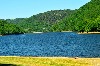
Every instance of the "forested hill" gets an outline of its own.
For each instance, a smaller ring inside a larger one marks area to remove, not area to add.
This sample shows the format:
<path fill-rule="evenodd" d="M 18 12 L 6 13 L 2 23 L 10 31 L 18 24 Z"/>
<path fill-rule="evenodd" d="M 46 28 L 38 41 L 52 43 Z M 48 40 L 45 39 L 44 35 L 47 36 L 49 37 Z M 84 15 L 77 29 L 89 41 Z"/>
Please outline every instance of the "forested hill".
<path fill-rule="evenodd" d="M 56 23 L 60 21 L 64 18 L 66 17 L 67 19 L 67 17 L 75 12 L 75 10 L 72 10 L 69 9 L 65 10 L 53 10 L 42 13 L 40 13 L 36 15 L 34 15 L 28 18 L 18 18 L 11 20 L 13 19 L 6 19 L 7 22 L 16 24 L 17 25 L 21 27 L 27 32 L 31 32 L 38 31 L 47 32 L 51 31 L 51 26 Z"/>
<path fill-rule="evenodd" d="M 57 27 L 60 29 L 55 29 L 54 31 L 58 30 L 62 30 L 77 31 L 82 32 L 86 31 L 84 32 L 95 31 L 100 31 L 100 0 L 91 0 L 91 1 L 87 3 L 81 7 L 73 14 L 67 18 L 65 19 L 62 20 L 64 21 L 57 23 L 59 24 L 55 24 L 53 27 L 53 30 L 56 26 Z"/>
<path fill-rule="evenodd" d="M 58 22 L 62 19 L 69 16 L 70 15 L 76 11 L 74 10 L 67 9 L 65 10 L 53 10 L 42 13 L 40 13 L 36 15 L 34 15 L 28 18 L 23 18 L 9 19 L 5 19 L 9 22 L 15 22 L 13 23 L 24 22 L 22 21 L 26 22 L 24 21 L 32 22 L 36 22 L 34 21 L 41 22 Z"/>
<path fill-rule="evenodd" d="M 22 29 L 20 29 L 22 28 L 18 26 L 11 23 L 9 23 L 4 20 L 0 20 L 0 35 L 4 35 L 15 34 L 19 34 L 24 33 L 24 30 Z"/>
<path fill-rule="evenodd" d="M 42 13 L 40 13 L 36 15 L 31 16 L 31 17 L 28 19 L 33 20 L 32 23 L 34 20 L 38 20 L 40 22 L 58 22 L 64 18 L 69 16 L 70 15 L 76 11 L 74 10 L 66 9 L 68 10 L 53 10 Z"/>

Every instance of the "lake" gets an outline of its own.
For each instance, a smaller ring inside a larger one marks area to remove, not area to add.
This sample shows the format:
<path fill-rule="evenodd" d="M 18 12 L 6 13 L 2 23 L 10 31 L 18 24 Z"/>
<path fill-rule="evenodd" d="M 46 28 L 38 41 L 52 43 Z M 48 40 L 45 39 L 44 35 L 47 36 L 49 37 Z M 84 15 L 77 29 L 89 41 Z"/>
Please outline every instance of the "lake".
<path fill-rule="evenodd" d="M 54 57 L 54 56 L 59 57 L 100 57 L 100 34 L 79 34 L 72 32 L 52 32 L 48 33 L 34 34 L 26 34 L 14 35 L 0 36 L 0 56 L 38 56 L 43 57 L 47 56 Z"/>

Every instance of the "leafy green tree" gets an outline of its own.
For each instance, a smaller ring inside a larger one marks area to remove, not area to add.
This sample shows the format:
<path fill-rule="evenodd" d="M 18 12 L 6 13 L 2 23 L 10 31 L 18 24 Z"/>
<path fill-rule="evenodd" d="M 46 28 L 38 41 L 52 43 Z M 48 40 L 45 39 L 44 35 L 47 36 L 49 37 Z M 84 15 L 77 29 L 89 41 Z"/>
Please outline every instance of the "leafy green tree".
<path fill-rule="evenodd" d="M 0 20 L 0 34 L 2 35 L 13 34 L 17 34 L 24 33 L 24 30 L 23 30 L 19 27 L 11 23 L 9 23 L 3 20 Z"/>

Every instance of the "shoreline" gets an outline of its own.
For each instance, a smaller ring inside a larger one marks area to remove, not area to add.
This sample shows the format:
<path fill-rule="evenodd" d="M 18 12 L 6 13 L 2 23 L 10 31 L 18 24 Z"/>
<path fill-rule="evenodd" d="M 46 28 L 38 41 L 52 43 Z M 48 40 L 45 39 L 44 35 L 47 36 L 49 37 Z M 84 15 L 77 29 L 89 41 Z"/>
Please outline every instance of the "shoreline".
<path fill-rule="evenodd" d="M 85 32 L 81 33 L 83 32 L 78 32 L 78 34 L 100 34 L 100 32 L 87 32 L 89 33 Z"/>
<path fill-rule="evenodd" d="M 36 56 L 38 57 L 32 56 L 0 56 L 1 57 L 13 57 L 18 58 L 18 57 L 22 58 L 20 57 L 25 58 L 85 58 L 90 59 L 88 58 L 92 59 L 96 59 L 96 58 L 100 59 L 100 57 L 95 57 L 97 58 L 93 57 L 89 58 L 91 57 L 62 57 L 64 56 L 60 57 L 61 56 L 57 57 L 58 56 L 53 57 L 49 56 L 51 57 L 46 57 Z"/>
<path fill-rule="evenodd" d="M 85 32 L 76 32 L 74 33 L 81 34 L 100 34 L 100 32 L 87 32 L 89 33 Z M 31 32 L 34 34 L 38 34 L 45 33 L 47 32 Z M 60 31 L 63 32 L 75 32 L 73 31 Z M 5 35 L 0 35 L 0 36 L 4 36 Z M 25 34 L 27 33 L 22 33 Z M 16 34 L 11 34 L 14 35 Z M 48 31 L 47 33 L 49 33 Z"/>
<path fill-rule="evenodd" d="M 35 33 L 45 33 L 43 32 L 32 32 Z"/>
<path fill-rule="evenodd" d="M 4 36 L 2 35 L 0 35 L 0 36 Z"/>
<path fill-rule="evenodd" d="M 74 32 L 72 31 L 60 31 L 63 32 Z"/>

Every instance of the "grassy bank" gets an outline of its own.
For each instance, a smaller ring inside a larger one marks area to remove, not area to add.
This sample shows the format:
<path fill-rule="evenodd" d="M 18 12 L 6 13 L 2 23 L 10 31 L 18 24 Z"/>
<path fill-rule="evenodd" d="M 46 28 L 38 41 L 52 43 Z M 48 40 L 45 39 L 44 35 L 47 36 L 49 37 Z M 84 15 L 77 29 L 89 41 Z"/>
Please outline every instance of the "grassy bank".
<path fill-rule="evenodd" d="M 100 58 L 76 58 L 78 59 L 73 58 L 61 57 L 9 57 L 3 56 L 5 57 L 1 56 L 0 59 L 0 63 L 3 64 L 14 64 L 24 66 L 99 66 L 100 64 Z"/>

